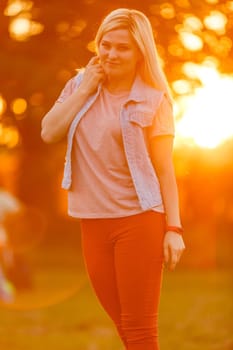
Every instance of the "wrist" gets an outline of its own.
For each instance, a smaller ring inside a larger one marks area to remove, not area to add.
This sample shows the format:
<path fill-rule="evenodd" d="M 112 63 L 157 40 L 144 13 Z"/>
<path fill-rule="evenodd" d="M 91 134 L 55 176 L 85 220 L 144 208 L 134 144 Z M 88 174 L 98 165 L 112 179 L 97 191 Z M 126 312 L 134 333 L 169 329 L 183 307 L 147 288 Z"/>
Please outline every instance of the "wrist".
<path fill-rule="evenodd" d="M 181 235 L 183 235 L 184 231 L 182 227 L 183 226 L 176 226 L 170 225 L 166 225 L 165 230 L 165 232 L 169 232 L 168 231 L 177 233 Z"/>
<path fill-rule="evenodd" d="M 82 97 L 80 98 L 86 98 L 90 97 L 91 94 L 89 90 L 80 84 L 79 88 L 76 90 L 76 94 L 80 97 L 78 98 Z"/>

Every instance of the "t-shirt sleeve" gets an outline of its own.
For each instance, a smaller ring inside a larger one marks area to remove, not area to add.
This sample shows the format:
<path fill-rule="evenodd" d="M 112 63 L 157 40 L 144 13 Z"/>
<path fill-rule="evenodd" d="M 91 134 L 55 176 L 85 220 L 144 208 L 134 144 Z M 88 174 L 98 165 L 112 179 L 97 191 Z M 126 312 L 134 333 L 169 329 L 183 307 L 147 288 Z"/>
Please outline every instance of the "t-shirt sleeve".
<path fill-rule="evenodd" d="M 156 113 L 154 120 L 154 122 L 149 131 L 149 138 L 165 135 L 170 135 L 174 136 L 175 132 L 174 118 L 173 113 L 173 109 L 172 104 L 165 95 L 164 95 L 159 107 Z"/>
<path fill-rule="evenodd" d="M 68 81 L 55 102 L 56 103 L 63 103 L 74 91 L 76 87 L 75 80 L 76 77 L 73 77 Z"/>

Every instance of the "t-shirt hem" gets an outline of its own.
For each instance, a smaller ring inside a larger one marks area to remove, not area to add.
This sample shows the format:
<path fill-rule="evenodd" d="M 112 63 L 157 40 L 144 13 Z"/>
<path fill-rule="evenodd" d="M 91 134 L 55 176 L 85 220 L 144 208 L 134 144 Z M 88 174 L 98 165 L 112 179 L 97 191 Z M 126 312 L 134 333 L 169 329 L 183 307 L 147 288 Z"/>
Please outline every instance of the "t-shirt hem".
<path fill-rule="evenodd" d="M 120 213 L 114 214 L 94 214 L 96 215 L 91 214 L 87 214 L 79 213 L 69 210 L 68 211 L 68 215 L 75 218 L 82 219 L 94 219 L 113 218 L 117 218 L 129 216 L 142 213 L 150 210 L 158 212 L 163 214 L 165 212 L 161 209 L 153 208 L 146 210 L 140 210 L 129 212 L 127 212 L 119 214 Z"/>

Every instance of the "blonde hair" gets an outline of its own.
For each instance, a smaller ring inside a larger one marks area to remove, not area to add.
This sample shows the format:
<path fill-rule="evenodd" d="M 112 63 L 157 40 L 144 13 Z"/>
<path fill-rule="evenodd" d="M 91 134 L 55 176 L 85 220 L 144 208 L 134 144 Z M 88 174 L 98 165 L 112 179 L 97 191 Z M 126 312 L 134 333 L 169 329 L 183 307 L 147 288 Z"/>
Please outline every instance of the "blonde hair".
<path fill-rule="evenodd" d="M 142 55 L 143 59 L 138 68 L 142 79 L 149 85 L 164 91 L 172 100 L 171 95 L 167 80 L 163 71 L 160 65 L 160 60 L 155 43 L 151 24 L 148 18 L 141 12 L 135 9 L 119 8 L 109 13 L 103 20 L 97 32 L 95 39 L 97 53 L 102 38 L 104 34 L 112 30 L 123 28 L 128 29 L 136 43 Z"/>

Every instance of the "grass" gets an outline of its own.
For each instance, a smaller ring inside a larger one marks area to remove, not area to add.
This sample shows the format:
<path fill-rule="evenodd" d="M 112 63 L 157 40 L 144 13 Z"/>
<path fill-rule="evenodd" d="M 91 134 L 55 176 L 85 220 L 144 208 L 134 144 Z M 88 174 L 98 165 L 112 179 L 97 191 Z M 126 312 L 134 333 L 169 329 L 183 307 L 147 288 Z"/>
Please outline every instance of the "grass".
<path fill-rule="evenodd" d="M 106 350 L 119 350 L 123 349 L 112 323 L 98 302 L 85 276 L 83 268 L 77 273 L 69 269 L 56 269 L 54 265 L 52 270 L 46 269 L 37 273 L 36 282 L 38 287 L 34 292 L 18 295 L 14 304 L 7 306 L 2 304 L 0 314 L 0 350 L 6 350 Z M 177 269 L 174 273 L 165 271 L 160 308 L 160 322 L 159 320 L 161 350 L 233 350 L 233 272 L 226 270 L 213 270 L 205 271 L 181 270 Z"/>
<path fill-rule="evenodd" d="M 233 272 L 224 270 L 200 271 L 191 271 L 181 271 L 169 274 L 165 277 L 161 302 L 160 313 L 160 341 L 162 350 L 174 349 L 185 350 L 233 350 Z"/>

